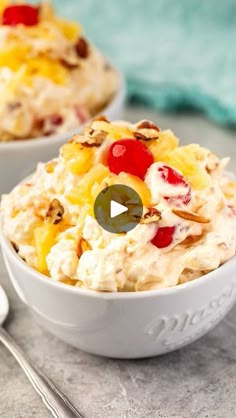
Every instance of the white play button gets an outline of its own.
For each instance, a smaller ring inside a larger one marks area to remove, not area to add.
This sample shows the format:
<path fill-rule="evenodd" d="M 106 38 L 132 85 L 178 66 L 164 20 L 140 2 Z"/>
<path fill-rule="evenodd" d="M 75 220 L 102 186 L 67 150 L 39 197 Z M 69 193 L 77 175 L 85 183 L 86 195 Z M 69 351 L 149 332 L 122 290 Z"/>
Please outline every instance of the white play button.
<path fill-rule="evenodd" d="M 94 204 L 94 215 L 99 225 L 105 230 L 111 233 L 116 234 L 127 233 L 137 226 L 143 215 L 143 208 L 142 201 L 136 191 L 126 185 L 116 184 L 117 185 L 106 186 L 98 195 Z"/>
<path fill-rule="evenodd" d="M 111 200 L 110 203 L 110 217 L 113 218 L 124 213 L 128 211 L 128 208 L 125 206 L 113 200 Z"/>

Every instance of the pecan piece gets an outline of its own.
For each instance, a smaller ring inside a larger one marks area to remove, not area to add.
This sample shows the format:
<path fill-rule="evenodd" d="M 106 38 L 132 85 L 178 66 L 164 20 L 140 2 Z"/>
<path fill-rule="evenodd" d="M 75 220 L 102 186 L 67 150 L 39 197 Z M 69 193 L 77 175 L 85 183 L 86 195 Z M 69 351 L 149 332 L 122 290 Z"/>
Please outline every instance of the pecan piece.
<path fill-rule="evenodd" d="M 135 138 L 138 140 L 149 141 L 149 140 L 158 139 L 158 132 L 160 131 L 159 127 L 155 125 L 152 122 L 146 120 L 139 122 L 136 126 L 136 130 L 134 133 Z"/>
<path fill-rule="evenodd" d="M 8 105 L 7 106 L 9 111 L 11 111 L 11 112 L 16 110 L 20 108 L 22 105 L 20 101 L 16 101 L 14 102 L 15 101 L 8 103 Z"/>
<path fill-rule="evenodd" d="M 143 134 L 141 132 L 135 131 L 134 134 L 135 139 L 140 140 L 142 140 L 145 141 L 150 139 L 148 138 Z"/>
<path fill-rule="evenodd" d="M 108 133 L 102 130 L 95 130 L 90 127 L 85 129 L 83 134 L 78 134 L 74 135 L 70 141 L 71 142 L 79 143 L 86 147 L 99 147 L 106 138 L 108 134 Z"/>
<path fill-rule="evenodd" d="M 64 67 L 72 70 L 78 68 L 79 66 L 78 62 L 77 61 L 75 62 L 70 61 L 65 58 L 61 58 L 60 61 L 60 62 Z M 78 61 L 78 58 L 77 59 Z"/>
<path fill-rule="evenodd" d="M 220 164 L 219 158 L 214 154 L 213 153 L 209 153 L 207 160 L 206 169 L 207 173 L 210 174 L 218 168 Z"/>
<path fill-rule="evenodd" d="M 11 243 L 16 253 L 17 252 L 18 254 L 19 251 L 19 247 L 15 242 L 11 241 Z"/>
<path fill-rule="evenodd" d="M 203 236 L 204 235 L 191 235 L 187 237 L 181 242 L 181 245 L 186 245 L 184 246 L 190 247 L 196 244 L 201 240 L 202 240 Z"/>
<path fill-rule="evenodd" d="M 189 211 L 182 210 L 175 208 L 173 208 L 172 211 L 174 214 L 186 220 L 192 221 L 194 222 L 201 223 L 205 224 L 210 223 L 210 219 L 200 215 L 196 214 L 192 212 L 187 212 Z"/>
<path fill-rule="evenodd" d="M 76 51 L 79 57 L 83 59 L 84 59 L 88 58 L 89 54 L 89 47 L 88 42 L 84 39 L 86 38 L 80 37 L 77 42 L 75 46 Z"/>
<path fill-rule="evenodd" d="M 146 213 L 143 216 L 140 221 L 141 224 L 147 224 L 157 222 L 160 220 L 161 216 L 161 212 L 155 208 L 151 207 L 153 208 L 148 208 Z"/>
<path fill-rule="evenodd" d="M 91 247 L 87 240 L 82 237 L 81 237 L 78 242 L 77 249 L 76 253 L 77 253 L 78 258 L 80 258 L 85 251 L 91 250 Z"/>
<path fill-rule="evenodd" d="M 101 114 L 102 115 L 99 115 L 92 120 L 92 124 L 94 121 L 103 121 L 109 123 L 110 123 L 110 122 L 105 115 Z"/>
<path fill-rule="evenodd" d="M 57 199 L 53 199 L 50 204 L 45 217 L 46 222 L 50 223 L 55 225 L 61 222 L 63 218 L 64 213 L 64 209 L 59 200 Z"/>
<path fill-rule="evenodd" d="M 150 121 L 146 120 L 142 120 L 144 121 L 140 121 L 137 125 L 137 128 L 140 129 L 153 129 L 159 132 L 160 130 L 160 128 L 156 125 Z"/>

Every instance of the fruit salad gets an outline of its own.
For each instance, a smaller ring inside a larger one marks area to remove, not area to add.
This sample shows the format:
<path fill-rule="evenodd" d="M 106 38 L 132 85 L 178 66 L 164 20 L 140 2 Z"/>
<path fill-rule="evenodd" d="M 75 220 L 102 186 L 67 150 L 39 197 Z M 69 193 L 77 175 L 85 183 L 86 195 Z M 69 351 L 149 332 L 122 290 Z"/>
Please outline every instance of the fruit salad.
<path fill-rule="evenodd" d="M 207 149 L 195 144 L 181 146 L 178 139 L 171 130 L 162 130 L 155 124 L 146 120 L 133 124 L 125 122 L 110 122 L 104 116 L 91 122 L 80 135 L 75 135 L 61 148 L 59 157 L 45 164 L 39 164 L 35 173 L 2 199 L 1 210 L 5 235 L 11 241 L 21 257 L 32 267 L 53 280 L 77 287 L 112 292 L 151 290 L 174 286 L 196 279 L 217 268 L 236 254 L 236 183 L 232 174 L 226 172 L 227 158 L 221 160 Z M 134 229 L 126 233 L 114 234 L 103 229 L 94 218 L 94 203 L 99 193 L 106 187 L 115 184 L 128 185 L 138 193 L 143 203 L 143 213 L 139 223 Z"/>
<path fill-rule="evenodd" d="M 118 75 L 101 54 L 84 36 L 82 29 L 79 24 L 58 17 L 50 5 L 46 3 L 35 5 L 19 3 L 12 3 L 6 0 L 0 0 L 0 141 L 6 141 L 33 138 L 72 131 L 101 110 L 111 99 L 117 90 L 119 82 Z"/>

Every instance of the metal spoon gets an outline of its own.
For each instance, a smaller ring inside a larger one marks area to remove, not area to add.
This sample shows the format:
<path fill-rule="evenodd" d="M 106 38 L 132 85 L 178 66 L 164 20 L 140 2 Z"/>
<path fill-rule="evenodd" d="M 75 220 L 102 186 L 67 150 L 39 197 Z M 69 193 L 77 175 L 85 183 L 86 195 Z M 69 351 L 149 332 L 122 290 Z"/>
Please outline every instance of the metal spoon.
<path fill-rule="evenodd" d="M 44 375 L 42 371 L 32 364 L 20 347 L 16 344 L 12 337 L 5 331 L 1 325 L 4 323 L 9 311 L 9 304 L 7 296 L 1 285 L 0 287 L 0 340 L 15 358 L 24 371 L 36 391 L 41 397 L 43 401 L 54 417 L 59 418 L 83 418 L 83 417 L 70 402 L 62 392 L 50 381 L 48 377 Z"/>

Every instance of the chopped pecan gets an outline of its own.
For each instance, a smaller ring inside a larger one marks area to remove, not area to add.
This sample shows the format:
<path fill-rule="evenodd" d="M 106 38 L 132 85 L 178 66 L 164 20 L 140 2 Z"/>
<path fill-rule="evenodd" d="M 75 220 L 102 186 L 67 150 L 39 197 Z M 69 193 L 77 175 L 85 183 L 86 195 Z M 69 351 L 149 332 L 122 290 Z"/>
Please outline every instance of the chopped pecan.
<path fill-rule="evenodd" d="M 45 219 L 47 222 L 55 225 L 61 222 L 63 218 L 64 213 L 64 209 L 59 200 L 57 199 L 53 199 L 50 204 L 47 212 L 46 215 Z"/>
<path fill-rule="evenodd" d="M 181 245 L 186 245 L 184 246 L 190 247 L 195 244 L 199 242 L 201 239 L 202 241 L 203 235 L 191 235 L 187 237 L 186 237 L 184 241 L 181 242 Z"/>
<path fill-rule="evenodd" d="M 150 121 L 146 120 L 142 120 L 144 121 L 140 121 L 137 125 L 137 129 L 151 129 L 155 130 L 159 132 L 160 130 L 160 128 L 156 125 Z"/>
<path fill-rule="evenodd" d="M 71 142 L 79 143 L 86 147 L 99 147 L 106 138 L 108 134 L 108 133 L 102 130 L 95 130 L 90 127 L 85 129 L 83 134 L 78 134 L 74 135 L 70 141 Z"/>
<path fill-rule="evenodd" d="M 76 51 L 79 57 L 83 59 L 84 59 L 88 58 L 89 54 L 89 47 L 88 42 L 84 39 L 86 38 L 80 37 L 77 42 L 75 46 Z"/>
<path fill-rule="evenodd" d="M 12 241 L 13 242 L 11 242 L 14 249 L 18 254 L 19 251 L 19 247 L 16 243 Z"/>
<path fill-rule="evenodd" d="M 80 258 L 85 251 L 91 250 L 91 247 L 87 240 L 82 237 L 81 237 L 78 242 L 77 249 L 76 253 L 77 253 L 78 258 Z"/>
<path fill-rule="evenodd" d="M 14 111 L 20 108 L 22 105 L 20 101 L 17 101 L 13 102 L 9 102 L 7 106 L 9 111 Z"/>
<path fill-rule="evenodd" d="M 149 140 L 158 139 L 158 132 L 160 131 L 159 127 L 153 124 L 152 122 L 144 120 L 144 121 L 139 122 L 136 126 L 137 128 L 135 132 L 134 133 L 135 138 L 138 140 L 149 141 Z"/>
<path fill-rule="evenodd" d="M 192 212 L 187 211 L 175 208 L 173 208 L 172 211 L 174 214 L 186 220 L 189 220 L 194 222 L 201 223 L 205 224 L 210 223 L 210 219 L 200 215 L 196 214 Z"/>
<path fill-rule="evenodd" d="M 135 131 L 134 133 L 134 137 L 138 140 L 142 140 L 145 141 L 149 139 L 143 134 L 141 132 Z"/>
<path fill-rule="evenodd" d="M 211 153 L 210 152 L 207 158 L 206 170 L 208 173 L 209 174 L 213 171 L 214 171 L 219 167 L 220 163 L 219 159 L 215 154 Z"/>
<path fill-rule="evenodd" d="M 146 212 L 143 216 L 140 221 L 140 223 L 145 224 L 147 224 L 157 222 L 160 220 L 161 216 L 161 212 L 159 211 L 155 208 L 148 208 Z"/>
<path fill-rule="evenodd" d="M 94 121 L 103 121 L 109 123 L 110 123 L 110 122 L 105 115 L 101 114 L 102 115 L 99 115 L 92 120 L 92 124 Z"/>
<path fill-rule="evenodd" d="M 72 61 L 72 60 L 70 61 L 65 58 L 61 58 L 60 61 L 60 62 L 64 67 L 73 70 L 71 69 L 75 69 L 79 67 L 79 63 L 76 61 Z M 78 61 L 78 58 L 77 59 Z"/>

